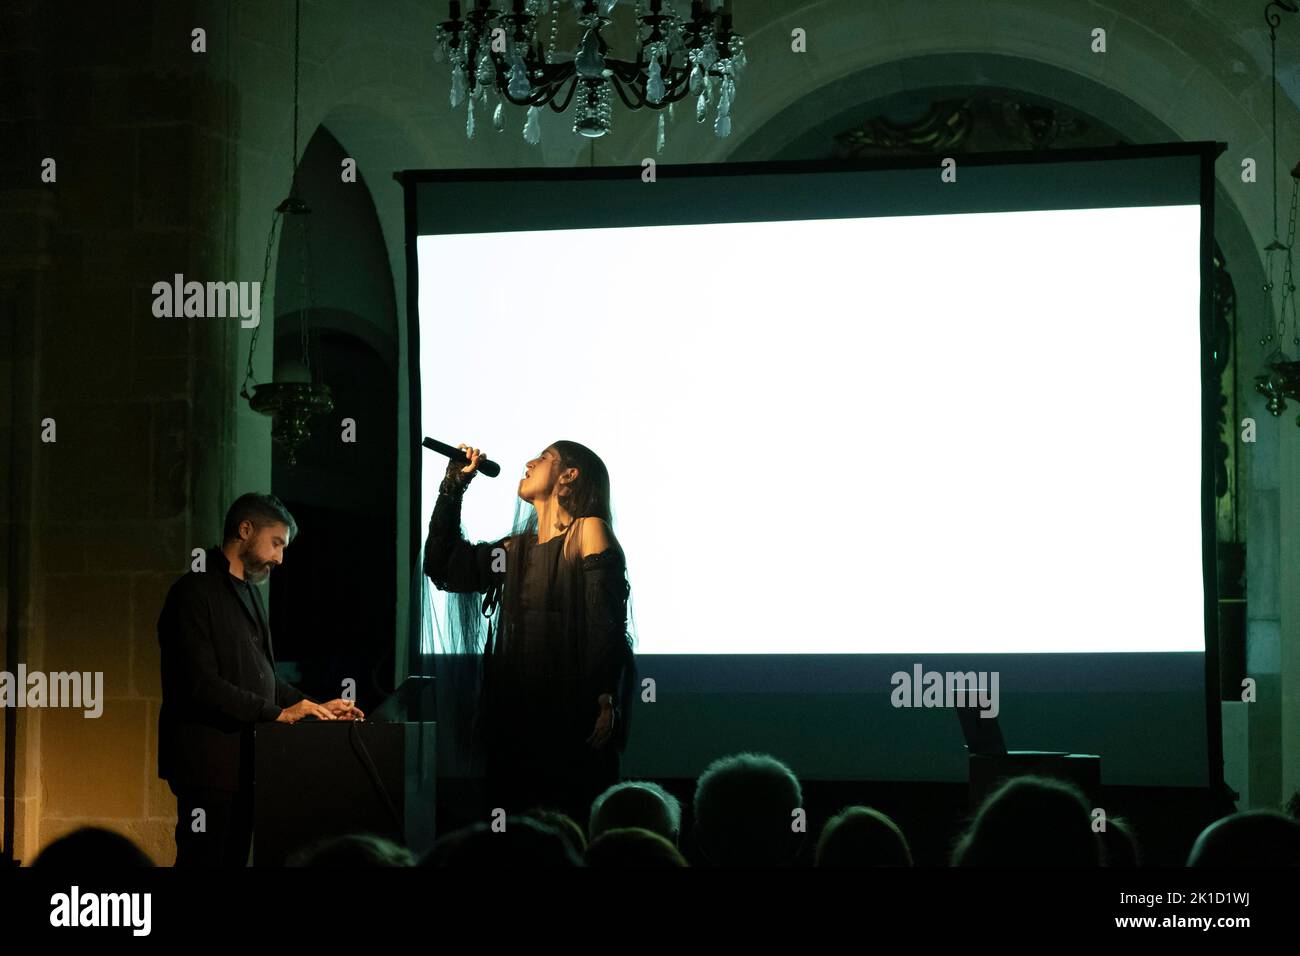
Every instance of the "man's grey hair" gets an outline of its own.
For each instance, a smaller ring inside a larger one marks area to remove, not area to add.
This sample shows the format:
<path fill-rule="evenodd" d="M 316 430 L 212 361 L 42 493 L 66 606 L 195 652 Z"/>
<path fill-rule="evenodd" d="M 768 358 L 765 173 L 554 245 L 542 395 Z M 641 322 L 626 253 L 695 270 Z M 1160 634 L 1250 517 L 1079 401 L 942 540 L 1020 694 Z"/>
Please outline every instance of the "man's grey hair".
<path fill-rule="evenodd" d="M 742 752 L 714 760 L 698 778 L 694 798 L 694 824 L 707 835 L 708 849 L 706 853 L 713 865 L 784 865 L 789 862 L 797 845 L 792 839 L 791 823 L 793 811 L 802 807 L 803 795 L 798 778 L 788 766 L 770 754 Z"/>
<path fill-rule="evenodd" d="M 592 803 L 588 828 L 589 839 L 594 840 L 599 834 L 596 829 L 599 816 L 605 804 L 610 797 L 621 791 L 634 788 L 647 791 L 658 797 L 664 806 L 674 841 L 680 833 L 681 817 L 681 804 L 678 799 L 658 784 L 651 781 L 629 780 L 614 784 L 601 793 Z"/>
<path fill-rule="evenodd" d="M 712 797 L 721 795 L 721 784 L 723 780 L 743 778 L 745 789 L 766 787 L 770 793 L 772 789 L 788 789 L 793 792 L 794 806 L 802 806 L 802 791 L 798 778 L 788 766 L 771 755 L 751 752 L 742 752 L 717 759 L 710 764 L 697 780 L 694 802 L 695 819 L 707 822 L 710 815 Z"/>
<path fill-rule="evenodd" d="M 228 510 L 223 525 L 222 545 L 239 540 L 239 526 L 245 520 L 250 521 L 255 529 L 271 524 L 282 523 L 287 526 L 290 540 L 296 539 L 298 532 L 298 526 L 295 520 L 281 500 L 272 494 L 248 493 L 238 497 Z"/>

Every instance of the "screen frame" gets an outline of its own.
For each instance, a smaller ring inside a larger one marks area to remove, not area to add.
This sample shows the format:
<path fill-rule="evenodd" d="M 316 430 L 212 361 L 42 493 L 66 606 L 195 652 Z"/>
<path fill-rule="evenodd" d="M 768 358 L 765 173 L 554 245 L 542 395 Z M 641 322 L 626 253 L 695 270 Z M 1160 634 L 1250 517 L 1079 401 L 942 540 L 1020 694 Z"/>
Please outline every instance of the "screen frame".
<path fill-rule="evenodd" d="M 1200 250 L 1201 495 L 1205 705 L 1208 783 L 1211 790 L 1224 791 L 1218 612 L 1216 501 L 1214 483 L 1215 444 L 1218 437 L 1217 383 L 1212 356 L 1215 161 L 1228 145 L 1216 140 L 1043 151 L 1007 151 L 955 154 L 957 168 L 1104 162 L 1182 157 L 1199 158 Z M 531 183 L 556 186 L 642 179 L 643 166 L 424 169 L 405 169 L 392 174 L 404 191 L 407 303 L 407 364 L 411 460 L 408 509 L 410 525 L 410 558 L 408 571 L 407 676 L 432 673 L 432 662 L 420 650 L 418 577 L 423 539 L 423 516 L 420 512 L 423 462 L 421 389 L 418 243 L 421 207 L 420 186 L 431 183 Z M 935 169 L 944 158 L 935 154 L 863 159 L 686 164 L 655 164 L 656 179 L 814 175 Z M 1107 197 L 1116 201 L 1050 208 L 1092 208 L 1110 206 L 1162 204 L 1151 197 L 1152 182 L 1134 186 L 1135 192 L 1145 190 L 1141 201 L 1126 200 L 1124 193 Z M 765 215 L 752 220 L 719 216 L 705 208 L 697 221 L 769 221 L 802 217 L 787 215 Z M 590 220 L 547 227 L 552 228 L 590 228 Z M 946 212 L 980 211 L 949 202 Z M 507 231 L 499 220 L 490 231 Z M 443 232 L 470 232 L 483 230 L 457 229 Z M 657 221 L 652 215 L 643 224 Z"/>

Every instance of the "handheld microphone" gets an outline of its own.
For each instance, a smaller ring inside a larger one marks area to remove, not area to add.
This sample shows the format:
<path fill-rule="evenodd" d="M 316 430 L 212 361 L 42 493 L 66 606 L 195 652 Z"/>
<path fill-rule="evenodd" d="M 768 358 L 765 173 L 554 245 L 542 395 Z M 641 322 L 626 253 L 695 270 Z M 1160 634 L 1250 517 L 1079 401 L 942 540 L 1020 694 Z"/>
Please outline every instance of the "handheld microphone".
<path fill-rule="evenodd" d="M 471 462 L 469 457 L 460 449 L 428 437 L 425 437 L 422 442 L 422 446 L 445 456 L 452 460 L 467 465 Z M 478 464 L 477 471 L 491 477 L 497 477 L 500 472 L 500 464 L 485 458 L 480 458 Z"/>

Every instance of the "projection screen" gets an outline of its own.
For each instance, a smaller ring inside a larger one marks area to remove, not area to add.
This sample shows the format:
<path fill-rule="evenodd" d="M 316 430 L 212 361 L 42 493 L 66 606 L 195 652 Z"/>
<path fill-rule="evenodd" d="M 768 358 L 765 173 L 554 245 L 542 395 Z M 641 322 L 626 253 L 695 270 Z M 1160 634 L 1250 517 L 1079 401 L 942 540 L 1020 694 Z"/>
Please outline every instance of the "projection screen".
<path fill-rule="evenodd" d="M 504 467 L 499 479 L 479 478 L 464 498 L 463 529 L 471 542 L 507 534 L 524 463 L 559 438 L 594 448 L 611 470 L 615 532 L 627 556 L 640 676 L 649 679 L 624 764 L 630 776 L 694 776 L 714 757 L 745 748 L 775 753 L 808 779 L 962 780 L 966 771 L 959 722 L 948 707 L 898 707 L 896 674 L 969 672 L 998 676 L 1000 722 L 1009 747 L 1101 754 L 1104 784 L 1205 785 L 1218 767 L 1211 458 L 1213 389 L 1205 347 L 1211 144 L 959 157 L 947 176 L 933 157 L 888 164 L 755 164 L 661 167 L 647 183 L 640 168 L 400 173 L 407 191 L 413 447 L 422 435 L 479 446 Z M 446 460 L 426 452 L 411 519 L 422 536 Z M 436 610 L 411 664 L 422 671 L 439 648 L 439 597 L 427 584 L 411 598 Z"/>

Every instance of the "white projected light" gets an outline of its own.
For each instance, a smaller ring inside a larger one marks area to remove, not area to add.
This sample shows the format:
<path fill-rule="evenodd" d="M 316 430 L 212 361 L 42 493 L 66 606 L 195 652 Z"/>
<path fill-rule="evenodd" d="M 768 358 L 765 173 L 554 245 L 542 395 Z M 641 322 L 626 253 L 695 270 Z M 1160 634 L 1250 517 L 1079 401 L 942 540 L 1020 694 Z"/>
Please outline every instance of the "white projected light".
<path fill-rule="evenodd" d="M 462 518 L 470 541 L 507 534 L 523 464 L 555 440 L 570 439 L 591 447 L 610 467 L 616 533 L 627 555 L 640 654 L 1128 652 L 1203 650 L 1199 316 L 1199 206 L 1149 207 L 428 236 L 418 238 L 422 433 L 480 447 L 504 468 L 499 479 L 478 477 L 466 494 Z M 642 266 L 653 249 L 673 250 L 678 269 L 671 303 L 647 294 Z M 600 251 L 600 268 L 576 276 L 535 251 L 560 246 Z M 421 511 L 427 523 L 446 460 L 425 452 Z"/>

